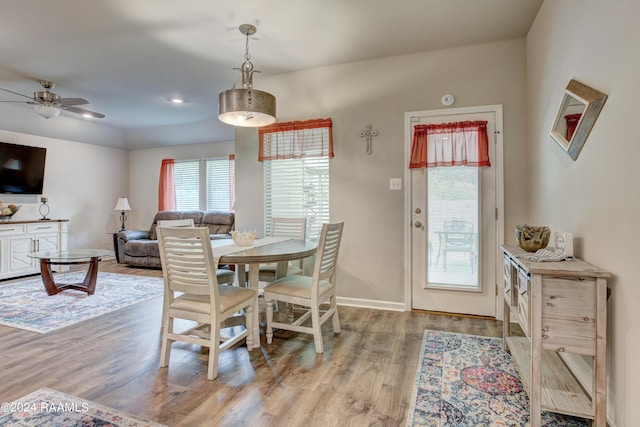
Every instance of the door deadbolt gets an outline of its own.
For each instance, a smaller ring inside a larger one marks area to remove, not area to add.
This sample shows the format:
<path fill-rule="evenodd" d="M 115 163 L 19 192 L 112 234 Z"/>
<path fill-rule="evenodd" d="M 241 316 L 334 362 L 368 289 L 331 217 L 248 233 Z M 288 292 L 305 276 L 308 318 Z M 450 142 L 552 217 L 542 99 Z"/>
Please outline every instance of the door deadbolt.
<path fill-rule="evenodd" d="M 422 223 L 420 221 L 416 221 L 414 224 L 416 228 L 423 228 Z"/>
<path fill-rule="evenodd" d="M 418 207 L 418 208 L 415 209 L 415 213 L 418 214 L 419 214 L 423 211 L 420 210 L 422 209 Z"/>

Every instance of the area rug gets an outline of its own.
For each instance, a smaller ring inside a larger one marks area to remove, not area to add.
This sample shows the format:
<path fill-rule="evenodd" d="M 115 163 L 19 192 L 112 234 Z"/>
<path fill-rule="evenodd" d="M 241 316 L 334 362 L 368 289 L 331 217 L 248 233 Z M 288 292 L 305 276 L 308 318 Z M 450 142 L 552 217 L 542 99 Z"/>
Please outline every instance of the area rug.
<path fill-rule="evenodd" d="M 529 424 L 529 400 L 520 380 L 517 369 L 508 352 L 503 349 L 503 339 L 450 333 L 427 330 L 424 335 L 421 355 L 412 396 L 407 425 L 413 427 L 422 426 L 437 427 L 506 426 L 521 427 Z M 546 412 L 542 412 L 542 425 L 550 427 L 568 426 L 573 427 L 586 427 L 589 423 L 583 419 Z"/>
<path fill-rule="evenodd" d="M 0 324 L 39 333 L 46 333 L 144 301 L 163 295 L 163 279 L 151 277 L 99 272 L 95 294 L 90 296 L 84 292 L 73 290 L 67 290 L 52 296 L 47 295 L 40 276 L 9 284 L 0 284 Z M 55 280 L 60 283 L 75 283 L 84 281 L 85 271 L 55 275 Z"/>
<path fill-rule="evenodd" d="M 85 426 L 118 427 L 166 427 L 161 425 L 106 406 L 47 388 L 42 388 L 16 401 L 8 403 L 2 403 L 0 410 L 0 426 L 35 427 L 76 427 Z"/>

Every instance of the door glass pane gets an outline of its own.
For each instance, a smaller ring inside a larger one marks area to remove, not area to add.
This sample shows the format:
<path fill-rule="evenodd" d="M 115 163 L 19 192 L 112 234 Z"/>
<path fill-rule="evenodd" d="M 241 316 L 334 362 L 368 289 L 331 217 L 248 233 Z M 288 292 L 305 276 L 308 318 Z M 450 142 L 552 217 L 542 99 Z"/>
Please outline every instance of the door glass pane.
<path fill-rule="evenodd" d="M 479 290 L 478 271 L 479 175 L 478 168 L 460 167 L 445 167 L 429 168 L 427 175 L 427 228 L 428 232 L 427 263 L 427 278 L 428 286 L 436 286 L 453 287 L 458 289 Z"/>

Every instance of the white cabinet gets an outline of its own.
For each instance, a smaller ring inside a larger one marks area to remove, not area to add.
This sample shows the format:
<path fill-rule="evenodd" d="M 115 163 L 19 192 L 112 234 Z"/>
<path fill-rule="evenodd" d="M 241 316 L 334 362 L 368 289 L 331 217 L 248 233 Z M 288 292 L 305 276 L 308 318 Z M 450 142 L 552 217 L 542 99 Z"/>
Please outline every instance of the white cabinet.
<path fill-rule="evenodd" d="M 27 254 L 36 251 L 44 251 L 67 250 L 68 220 L 54 220 L 52 221 L 19 221 L 0 223 L 0 279 L 10 278 L 25 275 L 39 273 L 40 269 L 38 261 L 31 258 Z"/>
<path fill-rule="evenodd" d="M 519 370 L 530 399 L 531 427 L 540 427 L 542 410 L 584 417 L 594 420 L 593 426 L 606 427 L 606 327 L 607 281 L 611 273 L 581 260 L 558 262 L 531 262 L 517 257 L 523 250 L 517 247 L 502 246 L 504 265 L 504 314 L 503 335 L 507 346 Z M 562 359 L 561 354 L 578 354 L 592 358 L 593 382 L 591 389 L 585 389 L 570 372 Z M 519 337 L 510 335 L 510 321 L 512 310 L 526 336 Z"/>

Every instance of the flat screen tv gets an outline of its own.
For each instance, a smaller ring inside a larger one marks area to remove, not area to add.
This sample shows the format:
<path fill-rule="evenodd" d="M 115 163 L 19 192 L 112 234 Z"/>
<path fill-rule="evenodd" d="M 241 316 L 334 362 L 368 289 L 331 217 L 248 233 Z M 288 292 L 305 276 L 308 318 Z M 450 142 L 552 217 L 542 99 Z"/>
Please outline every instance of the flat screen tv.
<path fill-rule="evenodd" d="M 45 168 L 46 152 L 46 148 L 20 145 L 0 142 L 0 194 L 42 194 Z"/>

